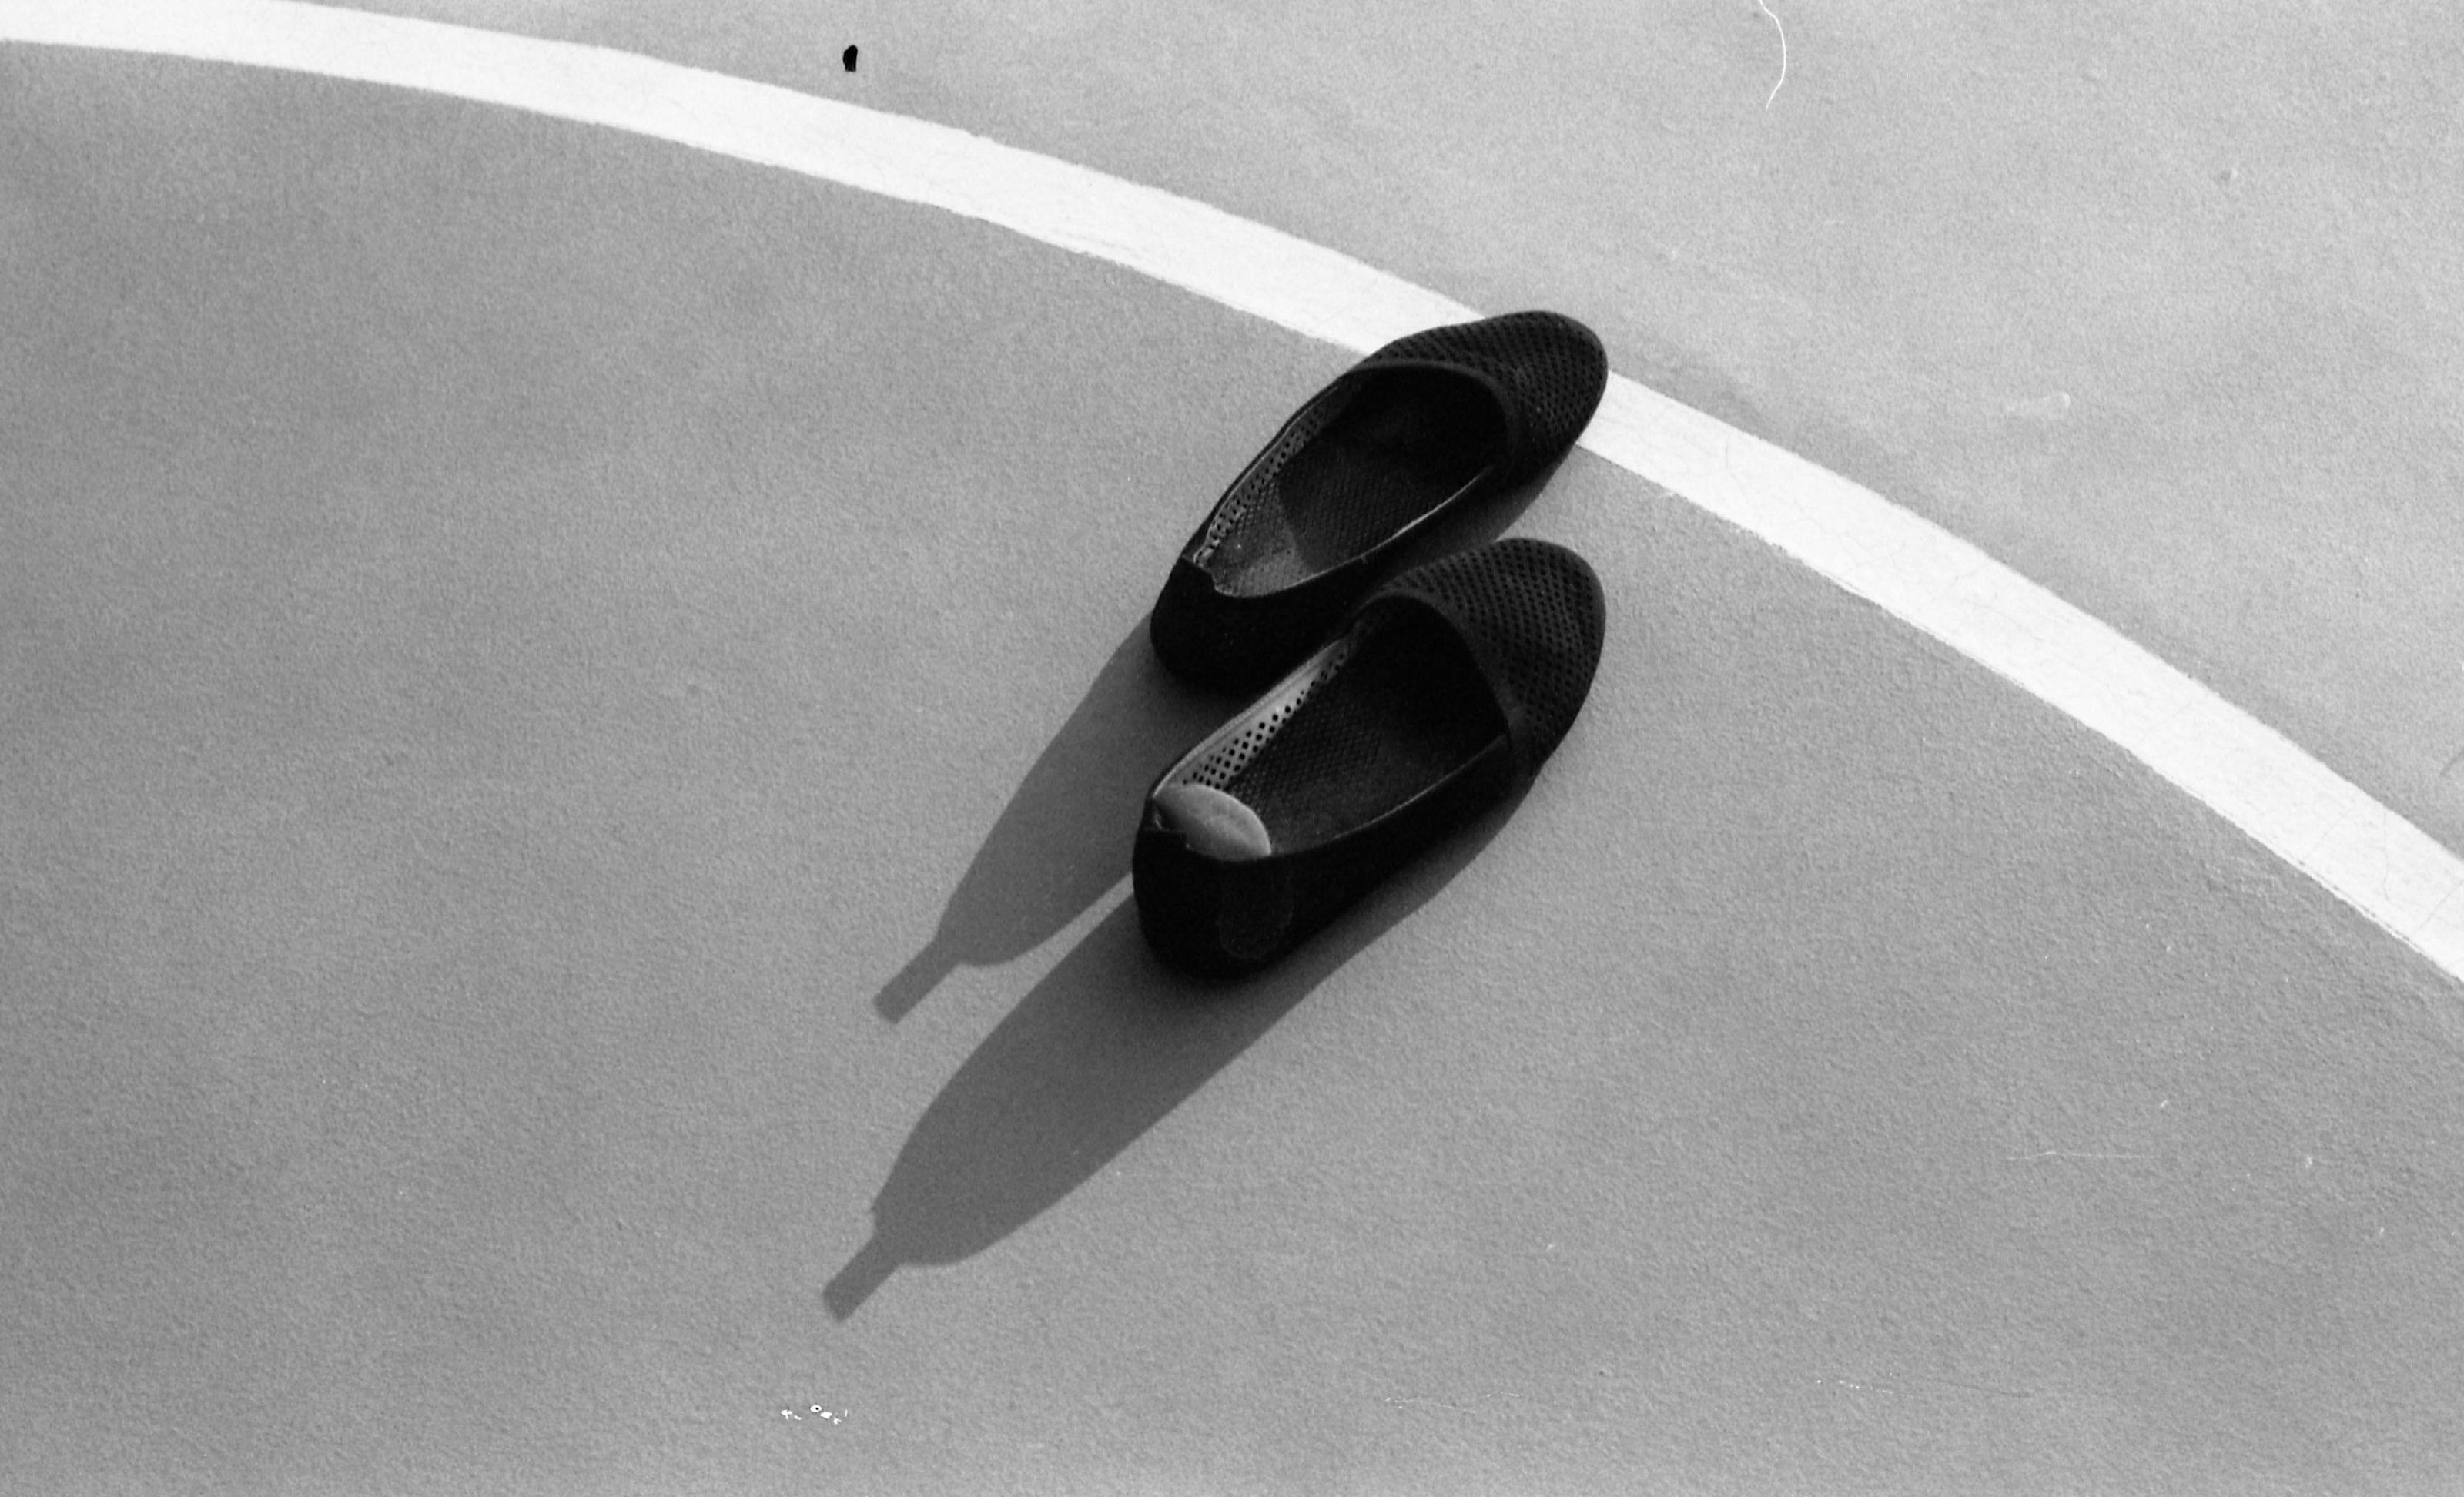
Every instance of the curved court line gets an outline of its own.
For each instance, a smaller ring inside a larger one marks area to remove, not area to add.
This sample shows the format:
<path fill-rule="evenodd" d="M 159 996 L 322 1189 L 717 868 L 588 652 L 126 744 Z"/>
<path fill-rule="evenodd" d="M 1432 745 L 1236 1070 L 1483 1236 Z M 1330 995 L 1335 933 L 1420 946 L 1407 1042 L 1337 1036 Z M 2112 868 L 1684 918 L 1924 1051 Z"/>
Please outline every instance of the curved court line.
<path fill-rule="evenodd" d="M 1479 313 L 1344 255 L 1188 199 L 936 124 L 615 51 L 278 0 L 0 0 L 0 39 L 176 55 L 417 89 L 654 137 L 995 223 L 1045 243 L 1104 259 L 1358 354 L 1412 330 Z M 2278 734 L 2102 624 L 1947 532 L 1855 483 L 1617 375 L 1582 446 L 1748 531 L 2100 732 L 2464 982 L 2464 861 Z"/>

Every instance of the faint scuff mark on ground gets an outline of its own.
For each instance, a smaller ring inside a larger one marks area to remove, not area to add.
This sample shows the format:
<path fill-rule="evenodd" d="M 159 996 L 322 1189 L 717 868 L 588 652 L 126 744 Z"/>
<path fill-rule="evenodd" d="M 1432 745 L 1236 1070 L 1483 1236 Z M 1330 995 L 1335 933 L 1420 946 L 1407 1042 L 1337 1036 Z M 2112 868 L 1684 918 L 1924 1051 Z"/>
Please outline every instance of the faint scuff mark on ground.
<path fill-rule="evenodd" d="M 2058 390 L 2042 397 L 2006 402 L 2003 408 L 2007 416 L 2042 425 L 2053 425 L 2067 416 L 2074 401 L 2068 392 Z"/>

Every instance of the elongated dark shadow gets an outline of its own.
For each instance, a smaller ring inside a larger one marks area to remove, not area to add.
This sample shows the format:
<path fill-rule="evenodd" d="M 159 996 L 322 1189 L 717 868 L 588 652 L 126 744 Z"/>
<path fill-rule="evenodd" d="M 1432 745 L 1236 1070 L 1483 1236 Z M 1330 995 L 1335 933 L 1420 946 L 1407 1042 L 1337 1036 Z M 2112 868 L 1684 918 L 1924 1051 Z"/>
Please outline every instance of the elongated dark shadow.
<path fill-rule="evenodd" d="M 834 1318 L 847 1320 L 903 1265 L 952 1265 L 992 1246 L 1066 1197 L 1196 1092 L 1351 958 L 1425 902 L 1470 862 L 1510 815 L 1520 795 L 1433 848 L 1278 966 L 1236 983 L 1186 979 L 1159 965 L 1145 946 L 1131 901 L 1107 917 L 1030 992 L 958 1069 L 918 1120 L 873 1203 L 873 1235 L 826 1285 L 825 1301 Z"/>
<path fill-rule="evenodd" d="M 1131 847 L 1144 789 L 1174 757 L 1236 711 L 1242 700 L 1195 690 L 1175 678 L 1155 659 L 1144 616 L 1112 651 L 1079 704 L 1015 791 L 947 902 L 934 936 L 873 998 L 875 1009 L 892 1024 L 904 1018 L 958 966 L 998 966 L 1036 949 L 1082 914 L 1128 874 Z M 1554 468 L 1467 514 L 1452 516 L 1416 539 L 1395 564 L 1397 569 L 1494 539 L 1524 513 Z"/>
<path fill-rule="evenodd" d="M 878 1013 L 893 1023 L 903 1018 L 958 965 L 999 965 L 1036 949 L 1083 914 L 1125 876 L 1144 790 L 1171 759 L 1231 713 L 1227 700 L 1178 683 L 1155 658 L 1143 617 L 1113 650 L 1072 715 L 1022 781 L 946 905 L 934 936 L 873 999 Z"/>

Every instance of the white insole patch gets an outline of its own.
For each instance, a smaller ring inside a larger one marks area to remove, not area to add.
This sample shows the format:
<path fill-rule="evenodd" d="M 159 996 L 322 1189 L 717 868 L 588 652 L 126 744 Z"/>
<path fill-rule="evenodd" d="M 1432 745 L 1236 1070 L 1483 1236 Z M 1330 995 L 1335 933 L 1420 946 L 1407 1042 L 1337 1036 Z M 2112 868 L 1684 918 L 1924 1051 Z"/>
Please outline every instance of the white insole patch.
<path fill-rule="evenodd" d="M 1271 851 L 1270 838 L 1263 822 L 1249 806 L 1225 792 L 1203 784 L 1185 783 L 1169 786 L 1155 793 L 1153 801 L 1170 827 L 1184 834 L 1194 851 L 1221 860 L 1243 861 L 1266 857 Z"/>

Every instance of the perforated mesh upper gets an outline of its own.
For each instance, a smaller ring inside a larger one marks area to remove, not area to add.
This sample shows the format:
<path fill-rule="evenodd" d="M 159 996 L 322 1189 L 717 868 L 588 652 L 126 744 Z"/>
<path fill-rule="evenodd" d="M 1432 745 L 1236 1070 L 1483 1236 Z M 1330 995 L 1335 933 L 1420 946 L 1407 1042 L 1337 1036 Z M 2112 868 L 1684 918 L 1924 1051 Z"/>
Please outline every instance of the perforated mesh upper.
<path fill-rule="evenodd" d="M 1409 571 L 1374 595 L 1315 663 L 1261 699 L 1174 779 L 1218 788 L 1240 799 L 1262 818 L 1281 849 L 1311 846 L 1367 822 L 1457 770 L 1506 728 L 1515 732 L 1526 770 L 1536 769 L 1566 734 L 1589 689 L 1604 637 L 1605 611 L 1596 577 L 1575 554 L 1551 543 L 1522 538 L 1490 544 Z"/>
<path fill-rule="evenodd" d="M 1606 359 L 1598 339 L 1580 323 L 1552 312 L 1527 312 L 1418 332 L 1383 346 L 1320 393 L 1288 423 L 1221 500 L 1191 555 L 1228 594 L 1255 596 L 1286 588 L 1368 551 L 1477 479 L 1485 493 L 1508 488 L 1564 453 L 1590 420 L 1605 388 Z M 1491 380 L 1514 408 L 1501 412 L 1497 394 L 1480 381 L 1453 369 Z"/>
<path fill-rule="evenodd" d="M 1527 764 L 1533 768 L 1552 753 L 1572 725 L 1590 689 L 1605 637 L 1605 600 L 1596 573 L 1579 556 L 1565 547 L 1528 538 L 1513 538 L 1447 557 L 1402 574 L 1371 597 L 1365 607 L 1391 593 L 1419 593 L 1448 605 L 1485 647 L 1503 679 L 1498 685 L 1525 720 Z"/>
<path fill-rule="evenodd" d="M 1289 585 L 1309 575 L 1309 568 L 1298 553 L 1283 500 L 1284 468 L 1349 405 L 1354 386 L 1340 385 L 1321 393 L 1292 418 L 1220 502 L 1193 557 L 1213 575 L 1218 585 L 1238 593 L 1259 593 Z"/>
<path fill-rule="evenodd" d="M 1435 841 L 1505 798 L 1560 745 L 1587 696 L 1605 637 L 1605 599 L 1593 568 L 1561 545 L 1521 538 L 1482 546 L 1407 572 L 1362 603 L 1328 647 L 1158 777 L 1157 784 L 1205 782 L 1242 800 L 1270 830 L 1269 856 L 1228 860 L 1196 850 L 1149 799 L 1132 855 L 1140 929 L 1153 948 L 1174 966 L 1223 976 L 1250 972 L 1288 951 Z"/>
<path fill-rule="evenodd" d="M 1508 460 L 1507 421 L 1492 392 L 1472 379 L 1450 371 L 1405 366 L 1348 374 L 1304 408 L 1236 484 L 1220 509 L 1195 557 L 1226 593 L 1253 596 L 1284 588 L 1363 554 Z"/>
<path fill-rule="evenodd" d="M 1353 632 L 1349 663 L 1266 741 L 1221 787 L 1255 810 L 1282 848 L 1306 848 L 1337 837 L 1383 814 L 1455 771 L 1497 737 L 1502 725 L 1487 689 L 1463 648 L 1436 617 L 1417 611 L 1387 615 Z"/>
<path fill-rule="evenodd" d="M 1185 780 L 1221 790 L 1228 789 L 1260 751 L 1279 735 L 1285 725 L 1319 689 L 1338 673 L 1353 650 L 1353 642 L 1346 639 L 1331 647 L 1316 671 L 1278 693 L 1276 699 L 1261 703 L 1251 711 L 1252 721 L 1225 739 L 1188 770 Z"/>
<path fill-rule="evenodd" d="M 1485 374 L 1512 393 L 1519 405 L 1524 433 L 1511 464 L 1516 478 L 1546 465 L 1569 449 L 1591 420 L 1604 393 L 1607 372 L 1605 350 L 1596 336 L 1581 322 L 1553 312 L 1527 311 L 1417 332 L 1391 342 L 1363 361 L 1364 368 L 1400 360 L 1441 361 Z"/>

